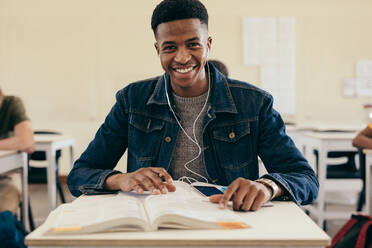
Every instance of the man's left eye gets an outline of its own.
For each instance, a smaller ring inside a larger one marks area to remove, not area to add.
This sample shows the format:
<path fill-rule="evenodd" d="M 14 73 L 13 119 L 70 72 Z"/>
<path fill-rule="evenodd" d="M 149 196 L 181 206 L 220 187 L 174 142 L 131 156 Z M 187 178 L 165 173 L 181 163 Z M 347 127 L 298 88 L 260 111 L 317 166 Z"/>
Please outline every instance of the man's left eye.
<path fill-rule="evenodd" d="M 196 47 L 200 45 L 197 43 L 190 43 L 189 46 L 192 47 Z"/>

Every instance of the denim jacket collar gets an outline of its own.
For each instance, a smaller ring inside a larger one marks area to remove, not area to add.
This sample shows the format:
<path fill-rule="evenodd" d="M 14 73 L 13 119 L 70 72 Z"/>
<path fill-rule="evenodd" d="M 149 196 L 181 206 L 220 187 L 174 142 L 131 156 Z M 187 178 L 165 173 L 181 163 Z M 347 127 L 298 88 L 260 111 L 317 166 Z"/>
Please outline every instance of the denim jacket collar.
<path fill-rule="evenodd" d="M 213 65 L 209 64 L 212 82 L 212 90 L 210 100 L 211 109 L 215 112 L 224 112 L 236 114 L 237 112 L 236 106 L 231 93 L 226 77 L 221 74 Z M 165 89 L 164 78 L 166 78 L 167 84 L 167 88 L 170 99 L 172 95 L 171 92 L 170 79 L 169 75 L 165 73 L 159 78 L 156 84 L 155 88 L 147 102 L 146 105 L 154 104 L 163 105 L 167 105 L 167 101 L 165 93 Z"/>
<path fill-rule="evenodd" d="M 170 83 L 169 75 L 167 75 L 166 73 L 159 77 L 157 82 L 155 88 L 152 93 L 146 104 L 147 105 L 154 104 L 163 105 L 167 105 L 167 101 L 165 93 L 165 90 L 164 77 L 167 77 L 167 83 L 168 93 L 170 97 L 171 95 L 170 88 L 169 81 Z"/>

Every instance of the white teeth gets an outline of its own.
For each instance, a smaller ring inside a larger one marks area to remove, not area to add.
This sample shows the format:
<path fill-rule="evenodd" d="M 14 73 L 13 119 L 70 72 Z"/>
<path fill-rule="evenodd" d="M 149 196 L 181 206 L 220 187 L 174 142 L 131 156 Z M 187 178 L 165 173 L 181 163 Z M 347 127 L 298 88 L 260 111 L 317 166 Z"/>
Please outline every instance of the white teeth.
<path fill-rule="evenodd" d="M 176 69 L 177 72 L 182 73 L 186 73 L 192 70 L 194 68 L 192 67 L 188 67 L 190 68 L 182 69 Z"/>

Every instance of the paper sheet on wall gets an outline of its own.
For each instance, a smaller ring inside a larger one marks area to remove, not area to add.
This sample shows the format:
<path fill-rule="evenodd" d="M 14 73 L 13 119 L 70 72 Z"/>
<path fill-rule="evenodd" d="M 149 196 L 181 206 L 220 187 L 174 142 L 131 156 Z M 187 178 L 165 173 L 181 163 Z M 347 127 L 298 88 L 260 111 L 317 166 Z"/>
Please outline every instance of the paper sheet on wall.
<path fill-rule="evenodd" d="M 295 107 L 296 103 L 295 92 L 295 17 L 243 17 L 243 54 L 244 64 L 250 66 L 260 66 L 260 77 L 262 88 L 274 95 L 274 107 L 280 112 L 284 114 L 295 114 Z"/>
<path fill-rule="evenodd" d="M 344 80 L 344 96 L 372 96 L 372 60 L 361 60 L 356 63 L 356 78 L 352 79 L 348 79 Z"/>
<path fill-rule="evenodd" d="M 359 96 L 372 96 L 372 77 L 368 78 L 359 78 L 355 80 L 356 84 L 356 94 Z"/>
<path fill-rule="evenodd" d="M 358 96 L 372 96 L 372 60 L 361 60 L 357 62 L 356 67 L 356 74 L 357 78 L 356 83 L 356 92 Z"/>

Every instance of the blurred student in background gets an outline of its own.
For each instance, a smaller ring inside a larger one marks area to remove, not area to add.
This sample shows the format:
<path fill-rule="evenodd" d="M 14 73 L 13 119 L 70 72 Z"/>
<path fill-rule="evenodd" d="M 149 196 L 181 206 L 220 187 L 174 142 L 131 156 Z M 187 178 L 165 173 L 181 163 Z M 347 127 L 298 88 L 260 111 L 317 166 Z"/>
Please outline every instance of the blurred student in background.
<path fill-rule="evenodd" d="M 352 142 L 353 146 L 358 148 L 361 149 L 372 149 L 372 123 L 369 123 L 366 128 L 361 131 L 353 140 Z"/>
<path fill-rule="evenodd" d="M 0 150 L 8 150 L 23 151 L 31 154 L 34 150 L 34 143 L 32 126 L 30 121 L 26 114 L 24 106 L 21 99 L 15 96 L 4 96 L 0 87 Z M 18 247 L 24 247 L 23 236 L 16 234 L 17 232 L 16 228 L 12 228 L 9 224 L 13 224 L 19 228 L 20 223 L 15 224 L 17 221 L 15 217 L 20 203 L 20 192 L 15 179 L 15 173 L 8 173 L 6 174 L 0 174 L 0 243 L 1 241 L 0 247 Z"/>

